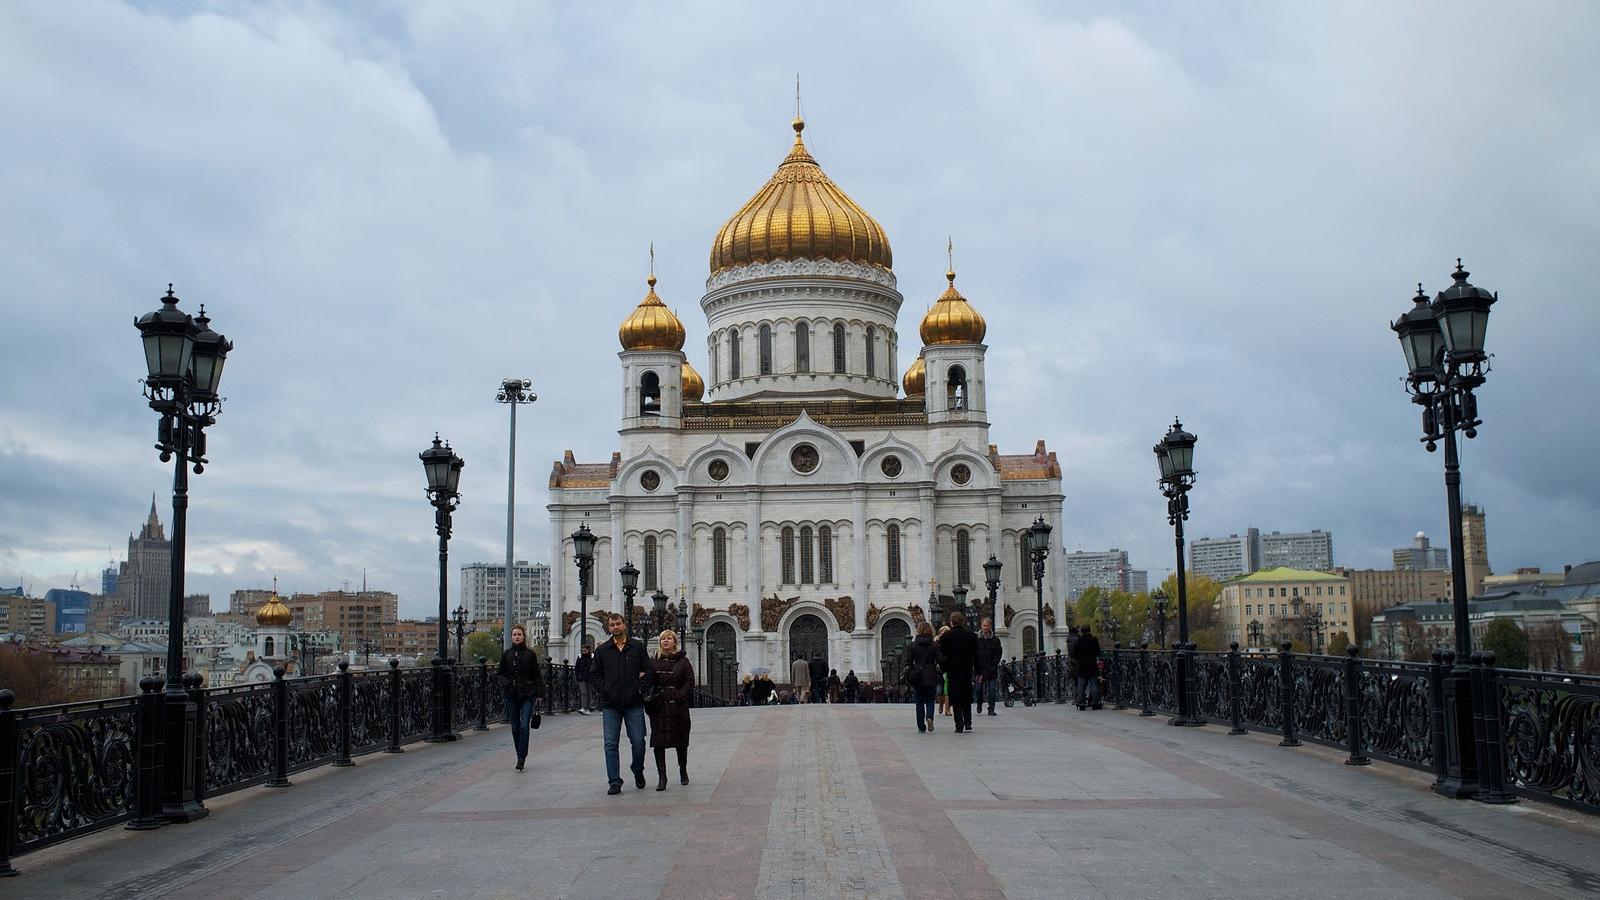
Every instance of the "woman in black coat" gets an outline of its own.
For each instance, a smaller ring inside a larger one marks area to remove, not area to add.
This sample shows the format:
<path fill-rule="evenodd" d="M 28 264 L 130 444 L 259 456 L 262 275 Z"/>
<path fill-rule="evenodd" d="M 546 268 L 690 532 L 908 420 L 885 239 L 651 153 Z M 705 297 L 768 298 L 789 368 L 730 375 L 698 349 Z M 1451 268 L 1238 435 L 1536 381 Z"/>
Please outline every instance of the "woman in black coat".
<path fill-rule="evenodd" d="M 497 673 L 504 694 L 507 719 L 511 726 L 517 758 L 516 770 L 523 770 L 529 746 L 529 723 L 536 711 L 537 700 L 544 695 L 543 676 L 536 653 L 526 645 L 526 634 L 522 625 L 512 627 L 512 646 L 504 651 Z"/>
<path fill-rule="evenodd" d="M 690 701 L 694 686 L 694 673 L 685 653 L 679 649 L 677 635 L 671 629 L 660 633 L 658 654 L 653 663 L 655 683 L 660 701 L 648 709 L 650 724 L 650 744 L 653 749 L 658 775 L 657 791 L 664 791 L 667 785 L 666 764 L 666 750 L 670 747 L 676 749 L 681 784 L 689 784 L 686 763 L 690 732 Z"/>
<path fill-rule="evenodd" d="M 942 676 L 938 665 L 938 650 L 931 625 L 925 621 L 919 624 L 917 636 L 907 648 L 905 662 L 907 683 L 914 691 L 917 725 L 919 732 L 930 732 L 934 730 L 936 692 Z"/>

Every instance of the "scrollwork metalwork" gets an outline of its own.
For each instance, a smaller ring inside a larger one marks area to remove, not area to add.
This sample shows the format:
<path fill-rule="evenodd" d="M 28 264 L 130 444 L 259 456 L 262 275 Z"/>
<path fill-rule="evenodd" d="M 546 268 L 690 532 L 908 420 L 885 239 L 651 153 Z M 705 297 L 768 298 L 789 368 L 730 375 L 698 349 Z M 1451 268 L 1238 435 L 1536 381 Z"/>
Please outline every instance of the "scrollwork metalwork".
<path fill-rule="evenodd" d="M 1195 677 L 1195 709 L 1200 717 L 1218 722 L 1228 722 L 1230 715 L 1230 695 L 1228 655 L 1223 652 L 1194 653 Z"/>
<path fill-rule="evenodd" d="M 1434 749 L 1430 715 L 1428 669 L 1427 664 L 1363 660 L 1361 666 L 1361 730 L 1365 752 L 1394 762 L 1425 769 L 1432 768 Z"/>
<path fill-rule="evenodd" d="M 88 706 L 74 705 L 43 707 L 21 711 L 18 716 L 17 803 L 17 849 L 21 851 L 40 847 L 131 818 L 133 812 L 138 712 L 138 699 L 122 698 Z"/>
<path fill-rule="evenodd" d="M 288 767 L 291 772 L 330 762 L 337 756 L 339 736 L 339 687 L 337 674 L 288 680 Z"/>
<path fill-rule="evenodd" d="M 1343 745 L 1346 734 L 1344 683 L 1344 665 L 1342 660 L 1318 656 L 1297 656 L 1295 662 L 1294 694 L 1295 724 L 1301 738 L 1334 745 Z"/>
<path fill-rule="evenodd" d="M 1500 719 L 1506 782 L 1517 792 L 1594 812 L 1600 811 L 1600 677 L 1501 670 L 1493 699 Z"/>
<path fill-rule="evenodd" d="M 271 774 L 272 764 L 274 701 L 271 682 L 208 691 L 206 723 L 207 763 L 207 790 L 212 796 L 261 782 Z"/>
<path fill-rule="evenodd" d="M 374 670 L 352 673 L 351 722 L 351 753 L 355 755 L 380 749 L 388 744 L 391 703 L 390 676 L 387 671 Z"/>

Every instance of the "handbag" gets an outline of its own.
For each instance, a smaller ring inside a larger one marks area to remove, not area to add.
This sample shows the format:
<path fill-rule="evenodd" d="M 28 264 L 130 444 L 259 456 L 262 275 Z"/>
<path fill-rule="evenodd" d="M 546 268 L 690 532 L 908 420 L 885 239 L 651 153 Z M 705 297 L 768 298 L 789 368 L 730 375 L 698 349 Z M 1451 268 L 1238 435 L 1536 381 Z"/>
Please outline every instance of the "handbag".
<path fill-rule="evenodd" d="M 530 722 L 531 728 L 536 730 L 539 729 L 542 723 L 542 716 L 536 711 L 532 714 Z"/>

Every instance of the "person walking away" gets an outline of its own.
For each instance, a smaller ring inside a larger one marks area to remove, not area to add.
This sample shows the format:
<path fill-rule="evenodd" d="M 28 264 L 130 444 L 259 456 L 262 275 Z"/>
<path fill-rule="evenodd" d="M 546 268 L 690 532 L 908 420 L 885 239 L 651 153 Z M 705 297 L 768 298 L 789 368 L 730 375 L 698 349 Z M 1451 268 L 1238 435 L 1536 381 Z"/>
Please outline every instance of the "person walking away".
<path fill-rule="evenodd" d="M 938 661 L 938 654 L 931 625 L 925 621 L 919 624 L 916 638 L 907 646 L 905 664 L 908 674 L 908 681 L 914 692 L 918 733 L 934 731 L 936 693 L 941 677 Z"/>
<path fill-rule="evenodd" d="M 577 711 L 580 715 L 587 715 L 594 705 L 592 680 L 594 676 L 594 660 L 591 646 L 586 642 L 582 645 L 581 654 L 574 667 L 574 677 L 579 687 L 579 707 Z"/>
<path fill-rule="evenodd" d="M 829 703 L 839 703 L 842 689 L 842 682 L 835 669 L 830 669 L 826 685 L 827 696 Z"/>
<path fill-rule="evenodd" d="M 970 732 L 972 728 L 972 682 L 977 660 L 978 648 L 976 636 L 966 628 L 966 616 L 958 611 L 951 615 L 949 628 L 940 641 L 940 649 L 948 684 L 948 701 L 952 709 L 956 733 Z"/>
<path fill-rule="evenodd" d="M 842 683 L 844 702 L 851 704 L 857 703 L 859 694 L 860 682 L 852 668 L 847 673 Z"/>
<path fill-rule="evenodd" d="M 807 690 L 810 676 L 809 662 L 804 657 L 798 657 L 791 662 L 790 671 L 790 679 L 793 685 L 794 694 L 798 695 Z"/>
<path fill-rule="evenodd" d="M 976 639 L 976 654 L 975 672 L 978 684 L 978 692 L 975 699 L 981 709 L 983 702 L 987 699 L 988 715 L 994 716 L 998 682 L 999 667 L 1003 656 L 1003 649 L 999 640 L 993 631 L 993 624 L 991 618 L 983 618 L 980 623 L 980 631 Z"/>
<path fill-rule="evenodd" d="M 622 785 L 618 751 L 621 730 L 625 726 L 631 747 L 631 769 L 635 777 L 636 788 L 644 789 L 645 723 L 643 690 L 646 679 L 653 677 L 653 668 L 644 644 L 628 636 L 626 624 L 621 613 L 610 613 L 607 626 L 612 638 L 601 645 L 594 655 L 596 676 L 603 716 L 603 745 L 608 783 L 608 795 L 620 794 Z"/>
<path fill-rule="evenodd" d="M 1078 693 L 1077 709 L 1082 710 L 1087 706 L 1095 710 L 1102 709 L 1099 695 L 1098 680 L 1098 664 L 1100 652 L 1100 644 L 1087 625 L 1080 626 L 1078 640 L 1072 649 L 1073 659 L 1076 665 Z"/>
<path fill-rule="evenodd" d="M 766 705 L 770 703 L 775 689 L 774 684 L 767 673 L 763 672 L 755 678 L 752 688 L 752 705 Z"/>
<path fill-rule="evenodd" d="M 810 660 L 808 668 L 810 683 L 810 703 L 824 703 L 828 670 L 826 663 L 820 654 L 813 654 Z"/>
<path fill-rule="evenodd" d="M 537 655 L 526 643 L 526 632 L 521 624 L 512 627 L 512 646 L 503 652 L 497 673 L 504 695 L 507 720 L 511 725 L 516 757 L 516 770 L 523 771 L 529 747 L 529 724 L 536 710 L 538 700 L 544 696 L 544 682 Z"/>
<path fill-rule="evenodd" d="M 949 683 L 948 672 L 941 677 L 938 687 L 937 699 L 939 714 L 946 716 L 952 715 L 949 704 Z M 936 634 L 936 647 L 951 627 L 947 624 L 940 627 Z"/>
<path fill-rule="evenodd" d="M 1068 682 L 1073 695 L 1073 702 L 1080 702 L 1080 696 L 1078 692 L 1077 667 L 1074 651 L 1079 637 L 1079 632 L 1077 626 L 1069 626 L 1067 637 L 1067 654 Z"/>
<path fill-rule="evenodd" d="M 678 648 L 678 637 L 672 629 L 660 632 L 658 654 L 653 663 L 653 676 L 660 701 L 649 714 L 650 730 L 650 744 L 653 750 L 658 776 L 657 791 L 664 791 L 667 785 L 666 752 L 668 748 L 675 749 L 681 784 L 688 785 L 687 758 L 691 722 L 689 701 L 694 683 L 694 673 L 685 653 Z"/>

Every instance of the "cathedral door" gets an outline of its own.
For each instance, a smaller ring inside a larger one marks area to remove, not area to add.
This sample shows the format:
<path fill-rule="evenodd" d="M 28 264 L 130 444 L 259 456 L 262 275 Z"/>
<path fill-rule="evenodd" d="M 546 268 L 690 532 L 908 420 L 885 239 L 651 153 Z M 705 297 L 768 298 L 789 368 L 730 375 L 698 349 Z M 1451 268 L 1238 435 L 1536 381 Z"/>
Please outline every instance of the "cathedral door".
<path fill-rule="evenodd" d="M 733 627 L 725 622 L 715 622 L 707 629 L 701 679 L 715 695 L 730 699 L 737 693 L 738 673 L 736 635 Z"/>
<path fill-rule="evenodd" d="M 804 614 L 796 618 L 789 628 L 789 659 L 791 663 L 798 659 L 810 660 L 814 654 L 820 656 L 825 664 L 828 660 L 827 630 L 820 618 L 811 614 Z"/>

